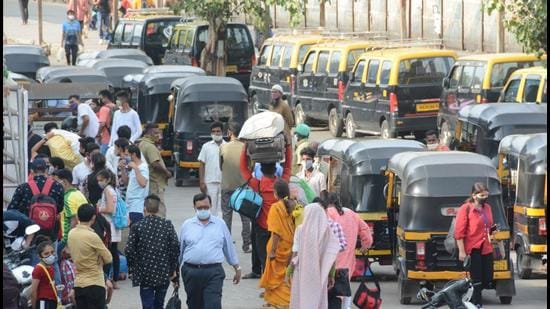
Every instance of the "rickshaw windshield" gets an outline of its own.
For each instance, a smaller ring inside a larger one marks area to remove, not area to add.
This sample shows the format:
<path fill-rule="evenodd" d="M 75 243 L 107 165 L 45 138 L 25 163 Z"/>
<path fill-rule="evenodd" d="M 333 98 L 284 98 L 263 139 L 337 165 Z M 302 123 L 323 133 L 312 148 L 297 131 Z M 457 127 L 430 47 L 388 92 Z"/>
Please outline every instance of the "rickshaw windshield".
<path fill-rule="evenodd" d="M 357 176 L 353 177 L 351 188 L 351 198 L 356 212 L 386 212 L 385 199 L 383 193 L 384 187 L 386 183 L 386 177 L 382 175 L 370 175 L 366 176 Z"/>
<path fill-rule="evenodd" d="M 140 96 L 138 106 L 138 112 L 140 119 L 142 123 L 166 123 L 170 120 L 168 119 L 169 109 L 169 103 L 167 99 L 169 95 L 169 92 L 164 94 L 160 94 Z"/>
<path fill-rule="evenodd" d="M 516 204 L 523 206 L 526 206 L 540 208 L 545 208 L 544 197 L 545 178 L 545 174 L 537 174 L 523 171 L 523 167 L 522 170 L 518 171 L 516 198 Z"/>
<path fill-rule="evenodd" d="M 209 132 L 209 127 L 213 122 L 218 121 L 226 123 L 232 120 L 240 122 L 244 122 L 244 115 L 245 109 L 243 106 L 243 102 L 194 102 L 181 104 L 177 107 L 175 125 L 175 130 L 181 132 Z"/>

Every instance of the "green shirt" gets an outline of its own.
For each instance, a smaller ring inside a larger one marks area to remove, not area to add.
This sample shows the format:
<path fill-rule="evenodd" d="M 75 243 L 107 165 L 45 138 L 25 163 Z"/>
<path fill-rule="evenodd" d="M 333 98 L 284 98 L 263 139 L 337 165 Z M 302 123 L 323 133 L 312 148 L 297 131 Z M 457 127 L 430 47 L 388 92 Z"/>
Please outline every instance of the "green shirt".
<path fill-rule="evenodd" d="M 66 244 L 67 240 L 68 234 L 71 228 L 71 220 L 73 216 L 77 215 L 77 212 L 80 206 L 88 203 L 86 198 L 78 189 L 72 188 L 65 192 L 64 197 L 64 208 L 61 214 L 62 230 L 62 236 L 63 234 L 62 242 Z"/>

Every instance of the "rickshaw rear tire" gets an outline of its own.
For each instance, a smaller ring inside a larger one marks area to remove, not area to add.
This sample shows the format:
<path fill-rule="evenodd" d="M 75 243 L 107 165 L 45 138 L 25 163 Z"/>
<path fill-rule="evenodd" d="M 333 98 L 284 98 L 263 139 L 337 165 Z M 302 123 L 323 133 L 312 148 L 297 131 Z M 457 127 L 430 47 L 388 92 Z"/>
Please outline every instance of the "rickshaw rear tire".
<path fill-rule="evenodd" d="M 525 254 L 523 247 L 521 245 L 517 248 L 516 252 L 517 256 L 516 265 L 517 269 L 518 277 L 522 279 L 530 279 L 533 270 L 528 267 L 523 266 L 525 265 L 530 265 L 529 261 L 530 257 L 529 256 Z"/>
<path fill-rule="evenodd" d="M 501 304 L 505 304 L 507 305 L 511 304 L 512 300 L 513 297 L 511 296 L 499 296 L 499 299 Z"/>

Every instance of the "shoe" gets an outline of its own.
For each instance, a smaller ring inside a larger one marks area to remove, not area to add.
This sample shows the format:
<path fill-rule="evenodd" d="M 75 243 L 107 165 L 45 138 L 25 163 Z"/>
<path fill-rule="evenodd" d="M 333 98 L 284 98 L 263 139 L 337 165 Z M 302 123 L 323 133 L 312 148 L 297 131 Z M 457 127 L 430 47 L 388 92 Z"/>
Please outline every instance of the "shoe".
<path fill-rule="evenodd" d="M 242 248 L 244 253 L 251 253 L 252 251 L 251 247 L 250 246 L 250 245 L 246 246 L 243 246 Z"/>
<path fill-rule="evenodd" d="M 242 279 L 259 279 L 261 276 L 258 274 L 252 272 L 248 274 L 247 274 L 242 277 Z"/>

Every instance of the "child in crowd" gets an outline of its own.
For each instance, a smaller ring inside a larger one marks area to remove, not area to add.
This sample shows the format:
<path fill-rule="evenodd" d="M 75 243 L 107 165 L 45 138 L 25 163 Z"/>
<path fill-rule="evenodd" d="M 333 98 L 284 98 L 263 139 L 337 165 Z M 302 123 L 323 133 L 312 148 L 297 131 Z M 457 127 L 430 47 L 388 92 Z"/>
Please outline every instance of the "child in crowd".
<path fill-rule="evenodd" d="M 56 261 L 56 256 L 54 252 L 54 248 L 52 242 L 48 240 L 44 240 L 38 244 L 37 251 L 40 261 L 35 267 L 32 273 L 32 287 L 31 285 L 32 293 L 32 309 L 57 309 L 58 301 L 56 286 L 53 280 L 54 274 L 54 268 L 53 266 Z"/>

